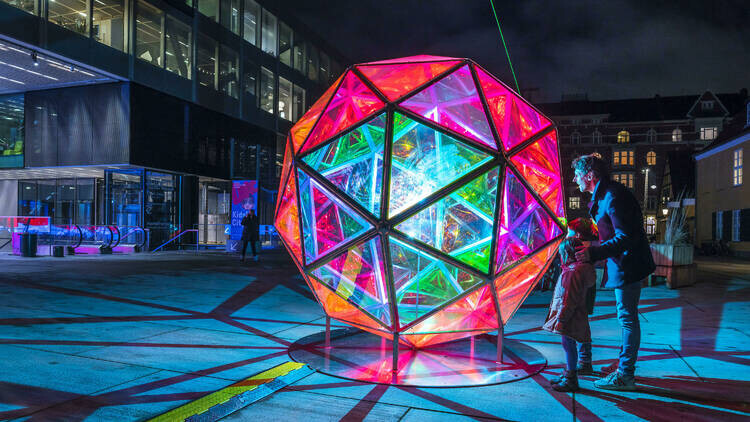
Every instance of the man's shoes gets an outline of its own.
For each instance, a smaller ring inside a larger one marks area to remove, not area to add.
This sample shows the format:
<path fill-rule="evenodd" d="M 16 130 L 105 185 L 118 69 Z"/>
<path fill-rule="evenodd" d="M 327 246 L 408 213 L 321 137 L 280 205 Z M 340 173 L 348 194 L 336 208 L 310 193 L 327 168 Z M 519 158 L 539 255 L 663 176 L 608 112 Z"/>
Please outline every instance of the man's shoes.
<path fill-rule="evenodd" d="M 620 371 L 616 371 L 601 379 L 594 382 L 595 387 L 606 390 L 629 391 L 633 391 L 637 390 L 633 376 L 626 376 L 618 372 Z"/>
<path fill-rule="evenodd" d="M 552 385 L 552 387 L 555 391 L 562 392 L 574 392 L 580 389 L 578 382 L 577 376 L 575 372 L 566 370 L 560 378 L 560 382 Z"/>
<path fill-rule="evenodd" d="M 576 372 L 578 376 L 585 375 L 594 375 L 595 373 L 591 362 L 579 362 L 576 369 Z"/>
<path fill-rule="evenodd" d="M 579 362 L 576 369 L 576 376 L 583 375 L 594 375 L 595 373 L 592 366 L 591 362 L 587 362 L 581 363 Z M 565 370 L 563 374 L 557 377 L 550 379 L 549 383 L 553 385 L 561 383 L 565 377 Z"/>
<path fill-rule="evenodd" d="M 608 375 L 612 373 L 617 371 L 618 367 L 618 362 L 615 362 L 607 366 L 601 367 L 600 372 L 604 375 Z"/>

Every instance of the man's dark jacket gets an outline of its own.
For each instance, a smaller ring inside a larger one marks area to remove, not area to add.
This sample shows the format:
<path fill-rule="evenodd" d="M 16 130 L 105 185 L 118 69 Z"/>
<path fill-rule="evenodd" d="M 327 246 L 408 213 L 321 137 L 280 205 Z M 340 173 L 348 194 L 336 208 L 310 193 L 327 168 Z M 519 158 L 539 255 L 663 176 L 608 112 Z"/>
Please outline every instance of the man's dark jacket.
<path fill-rule="evenodd" d="M 655 270 L 655 265 L 643 226 L 643 219 L 640 207 L 633 193 L 623 185 L 617 182 L 602 179 L 597 185 L 592 196 L 592 200 L 589 204 L 589 213 L 598 226 L 600 245 L 590 247 L 592 262 L 606 259 L 607 282 L 606 286 L 612 288 L 619 288 L 631 283 L 639 282 Z"/>
<path fill-rule="evenodd" d="M 249 212 L 243 218 L 241 222 L 243 229 L 241 240 L 246 241 L 259 241 L 259 218 L 256 214 L 251 216 Z"/>

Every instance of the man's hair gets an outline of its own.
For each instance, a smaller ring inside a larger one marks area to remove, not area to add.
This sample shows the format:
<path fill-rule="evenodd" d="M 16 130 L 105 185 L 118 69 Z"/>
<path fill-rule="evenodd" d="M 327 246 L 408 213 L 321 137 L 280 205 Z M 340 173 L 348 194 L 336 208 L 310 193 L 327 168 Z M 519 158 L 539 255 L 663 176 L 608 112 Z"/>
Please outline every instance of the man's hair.
<path fill-rule="evenodd" d="M 609 176 L 609 171 L 605 162 L 598 154 L 590 154 L 581 156 L 573 160 L 571 167 L 576 171 L 586 174 L 590 171 L 600 180 L 607 180 Z"/>

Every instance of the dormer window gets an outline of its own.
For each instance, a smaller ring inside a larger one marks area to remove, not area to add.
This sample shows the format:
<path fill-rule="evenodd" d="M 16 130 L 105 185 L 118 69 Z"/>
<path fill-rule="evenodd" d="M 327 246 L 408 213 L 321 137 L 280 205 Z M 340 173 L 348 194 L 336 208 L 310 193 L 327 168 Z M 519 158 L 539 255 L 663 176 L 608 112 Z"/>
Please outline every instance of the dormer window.
<path fill-rule="evenodd" d="M 714 103 L 716 103 L 712 100 L 704 100 L 706 101 L 701 101 L 701 110 L 705 111 L 709 111 L 714 109 Z"/>

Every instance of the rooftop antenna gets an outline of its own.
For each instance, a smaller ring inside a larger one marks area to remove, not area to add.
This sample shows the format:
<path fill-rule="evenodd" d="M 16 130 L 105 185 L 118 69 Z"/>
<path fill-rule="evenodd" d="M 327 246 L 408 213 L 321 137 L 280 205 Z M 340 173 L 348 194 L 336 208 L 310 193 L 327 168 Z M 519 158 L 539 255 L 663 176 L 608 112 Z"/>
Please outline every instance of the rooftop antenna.
<path fill-rule="evenodd" d="M 508 48 L 503 35 L 499 20 L 496 13 L 493 2 L 492 0 L 489 0 L 498 29 L 500 33 L 501 38 L 509 64 L 510 68 L 515 84 L 516 88 L 516 92 L 520 95 L 520 91 L 516 76 L 513 67 L 509 54 Z"/>

